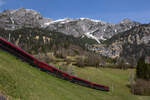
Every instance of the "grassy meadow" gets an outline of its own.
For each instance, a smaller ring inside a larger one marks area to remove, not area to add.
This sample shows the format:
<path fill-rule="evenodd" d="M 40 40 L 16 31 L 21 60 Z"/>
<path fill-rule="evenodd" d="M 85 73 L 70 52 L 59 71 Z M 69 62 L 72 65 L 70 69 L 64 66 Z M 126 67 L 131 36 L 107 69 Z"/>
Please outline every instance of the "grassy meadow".
<path fill-rule="evenodd" d="M 41 71 L 38 69 L 32 67 L 26 63 L 21 61 L 8 53 L 0 50 L 0 93 L 7 97 L 8 99 L 9 100 L 150 100 L 150 97 L 146 96 L 136 96 L 130 93 L 130 90 L 127 85 L 129 84 L 128 78 L 130 73 L 134 73 L 136 71 L 133 69 L 124 70 L 105 68 L 98 68 L 88 67 L 84 68 L 74 67 L 75 73 L 76 76 L 92 81 L 102 84 L 110 86 L 110 92 L 105 92 L 92 89 L 75 84 L 69 82 L 61 79 L 59 79 L 46 73 Z"/>

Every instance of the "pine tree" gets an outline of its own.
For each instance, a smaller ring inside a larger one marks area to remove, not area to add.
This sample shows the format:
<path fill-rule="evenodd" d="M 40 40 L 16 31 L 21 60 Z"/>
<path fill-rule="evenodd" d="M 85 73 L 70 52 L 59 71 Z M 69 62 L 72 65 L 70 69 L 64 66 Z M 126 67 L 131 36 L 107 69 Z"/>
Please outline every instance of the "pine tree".
<path fill-rule="evenodd" d="M 137 78 L 146 79 L 150 79 L 150 65 L 145 63 L 145 61 L 144 57 L 141 57 L 138 62 L 137 65 L 136 70 L 136 74 Z"/>
<path fill-rule="evenodd" d="M 146 67 L 145 69 L 146 65 L 144 59 L 144 57 L 141 57 L 138 62 L 137 65 L 136 70 L 136 74 L 137 78 L 144 78 L 145 74 L 144 76 L 145 71 Z"/>

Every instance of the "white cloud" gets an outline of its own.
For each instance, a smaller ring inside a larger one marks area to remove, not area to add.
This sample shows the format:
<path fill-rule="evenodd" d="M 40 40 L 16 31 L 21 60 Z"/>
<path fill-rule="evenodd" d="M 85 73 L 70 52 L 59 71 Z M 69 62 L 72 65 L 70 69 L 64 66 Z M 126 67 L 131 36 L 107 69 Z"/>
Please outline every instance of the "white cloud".
<path fill-rule="evenodd" d="M 0 7 L 6 3 L 5 0 L 0 0 Z"/>

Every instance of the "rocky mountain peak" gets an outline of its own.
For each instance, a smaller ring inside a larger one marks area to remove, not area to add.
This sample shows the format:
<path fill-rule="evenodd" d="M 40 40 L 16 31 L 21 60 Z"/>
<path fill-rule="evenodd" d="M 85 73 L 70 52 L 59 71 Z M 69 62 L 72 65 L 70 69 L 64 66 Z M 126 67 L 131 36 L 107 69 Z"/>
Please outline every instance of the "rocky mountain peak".
<path fill-rule="evenodd" d="M 36 11 L 31 9 L 19 8 L 17 9 L 11 9 L 5 10 L 2 12 L 0 13 L 7 14 L 11 14 L 9 15 L 17 14 L 21 15 L 21 14 L 25 15 L 25 14 L 29 13 L 33 15 L 40 15 L 40 13 Z"/>
<path fill-rule="evenodd" d="M 133 23 L 133 21 L 132 21 L 128 18 L 123 19 L 120 23 L 125 23 L 125 24 L 129 23 Z"/>
<path fill-rule="evenodd" d="M 42 28 L 40 27 L 45 27 L 44 24 L 45 23 L 52 21 L 52 20 L 48 18 L 44 18 L 40 13 L 36 11 L 31 9 L 20 8 L 18 9 L 14 9 L 6 10 L 0 13 L 0 27 L 5 29 L 8 30 L 12 30 L 19 29 L 23 27 L 29 27 L 34 28 L 32 27 L 37 27 Z"/>
<path fill-rule="evenodd" d="M 49 30 L 53 30 L 64 33 L 64 34 L 68 35 L 72 35 L 76 37 L 83 37 L 81 36 L 85 35 L 94 39 L 96 39 L 96 41 L 103 40 L 105 40 L 112 37 L 114 35 L 120 32 L 126 31 L 137 25 L 139 25 L 139 23 L 135 22 L 132 21 L 128 19 L 124 19 L 122 22 L 122 23 L 115 24 L 109 23 L 99 20 L 92 19 L 86 18 L 81 18 L 77 19 L 62 19 L 50 22 L 48 25 L 47 29 Z M 99 41 L 98 43 L 100 43 Z"/>
<path fill-rule="evenodd" d="M 117 33 L 126 31 L 139 24 L 140 23 L 134 22 L 128 19 L 124 19 L 121 23 L 115 24 L 110 23 L 99 20 L 92 19 L 88 18 L 79 18 L 75 19 L 69 18 L 61 19 L 53 21 L 52 20 L 48 18 L 44 18 L 40 13 L 36 11 L 31 9 L 19 8 L 20 9 L 16 9 L 6 10 L 0 13 L 0 28 L 3 28 L 7 30 L 14 30 L 19 29 L 23 27 L 27 27 L 34 28 L 36 27 L 41 28 L 46 28 L 47 30 L 60 32 L 65 34 L 67 35 L 71 35 L 75 37 L 81 37 L 86 36 L 86 37 L 94 39 L 100 43 L 100 40 L 105 40 L 110 38 Z"/>

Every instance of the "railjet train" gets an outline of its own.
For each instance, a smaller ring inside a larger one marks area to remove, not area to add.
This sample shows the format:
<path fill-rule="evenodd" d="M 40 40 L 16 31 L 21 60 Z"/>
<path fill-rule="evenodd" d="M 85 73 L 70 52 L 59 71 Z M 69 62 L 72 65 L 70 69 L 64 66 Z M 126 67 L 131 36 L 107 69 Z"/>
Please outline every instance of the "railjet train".
<path fill-rule="evenodd" d="M 60 70 L 56 68 L 41 61 L 35 58 L 34 57 L 23 50 L 11 43 L 1 37 L 0 38 L 0 49 L 1 49 L 10 53 L 15 56 L 16 56 L 20 59 L 28 63 L 33 66 L 38 68 L 43 71 L 49 73 L 58 77 L 62 79 L 70 81 L 70 82 L 78 84 L 84 86 L 95 89 L 105 91 L 109 91 L 109 87 L 107 86 L 106 86 L 92 82 L 82 79 L 78 77 L 67 74 L 67 73 Z"/>

